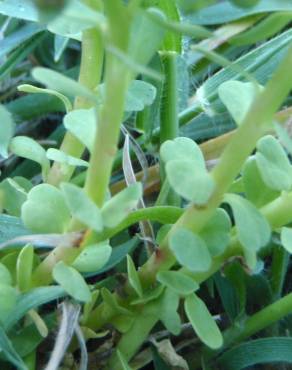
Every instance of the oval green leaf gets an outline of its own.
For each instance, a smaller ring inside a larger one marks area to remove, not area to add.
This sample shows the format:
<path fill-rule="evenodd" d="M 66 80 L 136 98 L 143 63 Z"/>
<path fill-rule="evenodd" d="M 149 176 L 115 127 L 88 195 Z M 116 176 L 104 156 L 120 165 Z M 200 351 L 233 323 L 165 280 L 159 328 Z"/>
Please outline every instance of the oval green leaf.
<path fill-rule="evenodd" d="M 93 244 L 95 245 L 90 245 L 85 248 L 81 253 L 74 261 L 72 265 L 76 269 L 81 272 L 94 272 L 100 269 L 105 266 L 111 256 L 112 250 L 111 246 L 107 244 Z"/>
<path fill-rule="evenodd" d="M 74 217 L 84 224 L 96 231 L 99 232 L 103 229 L 103 224 L 100 210 L 90 198 L 86 194 L 82 189 L 75 185 L 68 183 L 62 183 L 61 188 L 65 198 L 67 205 L 71 212 Z"/>
<path fill-rule="evenodd" d="M 26 202 L 23 203 L 21 216 L 25 226 L 29 229 L 37 233 L 61 233 L 65 232 L 69 224 L 71 217 L 64 198 L 62 192 L 54 186 L 47 184 L 41 184 L 34 187 L 28 194 Z"/>
<path fill-rule="evenodd" d="M 203 272 L 208 270 L 211 266 L 212 261 L 211 256 L 207 247 L 203 239 L 197 235 L 186 229 L 181 228 L 177 230 L 174 234 L 170 236 L 169 244 L 171 249 L 179 263 L 183 266 L 194 272 Z"/>
<path fill-rule="evenodd" d="M 89 289 L 85 281 L 78 271 L 72 267 L 66 265 L 64 262 L 60 261 L 55 266 L 53 270 L 53 277 L 56 282 L 71 296 L 78 301 L 85 302 L 89 302 L 91 298 L 91 294 Z"/>
<path fill-rule="evenodd" d="M 186 160 L 174 160 L 167 162 L 166 167 L 167 178 L 171 186 L 175 192 L 187 200 L 192 202 L 198 205 L 206 204 L 212 193 L 214 189 L 215 185 L 214 181 L 210 174 L 204 169 L 198 167 L 196 161 Z"/>
<path fill-rule="evenodd" d="M 162 284 L 173 290 L 177 293 L 181 295 L 187 295 L 199 289 L 199 287 L 198 283 L 193 280 L 193 279 L 179 271 L 162 271 L 157 274 L 157 280 Z"/>
<path fill-rule="evenodd" d="M 221 347 L 223 343 L 223 338 L 221 333 L 215 321 L 208 310 L 204 302 L 194 294 L 187 296 L 184 305 L 185 311 L 188 318 L 196 333 L 203 343 L 209 347 L 213 349 L 217 349 Z"/>

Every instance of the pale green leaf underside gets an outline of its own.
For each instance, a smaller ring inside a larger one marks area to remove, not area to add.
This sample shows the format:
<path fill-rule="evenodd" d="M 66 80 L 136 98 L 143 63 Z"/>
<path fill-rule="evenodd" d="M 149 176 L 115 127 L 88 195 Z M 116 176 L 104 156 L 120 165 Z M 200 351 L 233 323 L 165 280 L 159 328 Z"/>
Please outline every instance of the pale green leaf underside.
<path fill-rule="evenodd" d="M 181 228 L 171 235 L 169 242 L 170 248 L 181 265 L 187 268 L 191 271 L 196 272 L 202 272 L 206 271 L 210 268 L 212 261 L 210 253 L 203 239 L 197 235 L 186 229 Z"/>
<path fill-rule="evenodd" d="M 196 333 L 201 340 L 209 347 L 213 349 L 217 349 L 221 347 L 223 343 L 223 338 L 221 333 L 215 321 L 209 312 L 204 302 L 194 294 L 187 296 L 184 307 L 186 314 Z"/>

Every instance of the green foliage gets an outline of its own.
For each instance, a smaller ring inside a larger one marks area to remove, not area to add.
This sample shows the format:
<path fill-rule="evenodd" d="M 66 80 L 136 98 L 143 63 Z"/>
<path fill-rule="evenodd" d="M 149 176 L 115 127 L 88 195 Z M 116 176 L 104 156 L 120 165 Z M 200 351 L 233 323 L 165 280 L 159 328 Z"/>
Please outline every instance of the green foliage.
<path fill-rule="evenodd" d="M 196 333 L 201 340 L 208 346 L 213 349 L 217 349 L 221 347 L 223 343 L 223 339 L 219 329 L 216 323 L 207 308 L 203 301 L 194 294 L 187 296 L 185 303 L 185 311 Z"/>
<path fill-rule="evenodd" d="M 67 206 L 70 210 L 73 216 L 78 220 L 84 224 L 90 227 L 96 231 L 101 231 L 103 228 L 103 224 L 102 215 L 100 209 L 92 201 L 86 194 L 83 190 L 76 186 L 72 184 L 66 183 L 62 183 L 61 187 Z"/>
<path fill-rule="evenodd" d="M 81 253 L 74 261 L 72 264 L 72 266 L 81 272 L 94 272 L 99 270 L 104 267 L 109 260 L 112 252 L 112 248 L 107 244 L 97 244 L 91 245 L 86 247 Z"/>
<path fill-rule="evenodd" d="M 70 213 L 65 201 L 63 194 L 60 190 L 48 184 L 41 184 L 36 186 L 28 193 L 27 198 L 22 207 L 21 216 L 25 226 L 32 231 L 40 233 L 63 233 L 68 227 L 70 220 Z"/>
<path fill-rule="evenodd" d="M 291 170 L 292 168 L 284 150 L 278 141 L 274 137 L 270 136 L 266 136 L 258 141 L 257 148 L 256 159 L 257 165 L 263 180 L 267 186 L 274 190 L 282 191 L 283 190 L 290 191 L 292 184 Z"/>
<path fill-rule="evenodd" d="M 87 0 L 57 1 L 35 0 L 2 0 L 0 4 L 1 49 L 0 92 L 0 368 L 36 369 L 49 367 L 93 369 L 93 362 L 111 370 L 147 368 L 238 369 L 276 362 L 291 362 L 289 335 L 291 329 L 292 295 L 288 293 L 291 272 L 289 256 L 292 250 L 292 180 L 291 164 L 292 142 L 290 137 L 292 61 L 291 3 L 286 0 L 141 0 Z"/>
<path fill-rule="evenodd" d="M 8 156 L 8 149 L 11 138 L 13 137 L 15 124 L 14 123 L 11 115 L 4 106 L 1 105 L 0 108 L 1 126 L 0 147 L 0 155 L 5 158 L 9 157 Z"/>
<path fill-rule="evenodd" d="M 62 262 L 58 262 L 53 270 L 53 276 L 55 281 L 70 295 L 78 301 L 84 302 L 88 302 L 91 298 L 91 294 L 89 289 L 86 283 L 80 274 L 73 268 L 67 265 Z"/>
<path fill-rule="evenodd" d="M 207 246 L 202 238 L 197 235 L 186 229 L 179 229 L 172 235 L 171 235 L 169 243 L 172 251 L 181 265 L 187 267 L 190 271 L 197 272 L 207 271 L 211 267 L 212 259 Z"/>

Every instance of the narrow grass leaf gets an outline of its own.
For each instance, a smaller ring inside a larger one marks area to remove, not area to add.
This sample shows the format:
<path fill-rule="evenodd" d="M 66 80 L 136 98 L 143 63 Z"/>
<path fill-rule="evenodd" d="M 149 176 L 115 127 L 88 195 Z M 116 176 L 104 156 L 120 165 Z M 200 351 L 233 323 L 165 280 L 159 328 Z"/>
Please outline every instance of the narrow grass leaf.
<path fill-rule="evenodd" d="M 218 363 L 226 370 L 240 370 L 252 367 L 261 364 L 279 364 L 280 369 L 280 363 L 292 364 L 292 358 L 291 354 L 292 344 L 292 338 L 286 337 L 274 337 L 272 338 L 264 338 L 252 340 L 248 342 L 242 343 L 230 349 L 218 358 Z"/>
<path fill-rule="evenodd" d="M 26 365 L 18 354 L 15 350 L 11 342 L 2 327 L 0 325 L 0 348 L 4 353 L 4 354 L 8 361 L 12 363 L 17 369 L 22 370 L 28 370 L 27 366 Z"/>
<path fill-rule="evenodd" d="M 5 329 L 8 330 L 14 325 L 30 310 L 39 307 L 44 304 L 63 297 L 66 296 L 66 293 L 62 287 L 58 286 L 52 286 L 48 287 L 42 287 L 33 289 L 26 293 L 18 296 L 17 303 L 13 309 L 9 312 L 9 316 L 6 319 L 4 325 Z"/>

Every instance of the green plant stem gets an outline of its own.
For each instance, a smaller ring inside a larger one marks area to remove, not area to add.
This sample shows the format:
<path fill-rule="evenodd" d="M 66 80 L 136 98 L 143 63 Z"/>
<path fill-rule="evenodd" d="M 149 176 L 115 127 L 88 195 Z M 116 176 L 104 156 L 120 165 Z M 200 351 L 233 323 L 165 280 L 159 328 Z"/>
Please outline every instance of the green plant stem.
<path fill-rule="evenodd" d="M 273 248 L 272 256 L 271 275 L 271 287 L 273 292 L 273 296 L 275 300 L 280 298 L 282 294 L 282 291 L 289 264 L 289 260 L 290 258 L 289 254 L 282 246 L 274 245 Z"/>
<path fill-rule="evenodd" d="M 246 339 L 271 325 L 286 316 L 292 312 L 292 293 L 291 293 L 271 304 L 258 312 L 246 320 L 244 324 L 243 328 L 233 327 L 227 330 L 224 334 L 224 347 L 228 346 L 232 343 L 236 343 Z"/>
<path fill-rule="evenodd" d="M 97 29 L 84 30 L 82 37 L 82 50 L 80 71 L 79 78 L 79 83 L 92 90 L 100 83 L 103 60 L 103 53 L 104 55 L 102 37 L 100 33 Z M 52 167 L 48 176 L 48 183 L 57 186 L 62 182 L 70 179 L 74 171 L 74 167 L 55 162 Z M 67 132 L 59 149 L 72 156 L 80 158 L 84 150 L 84 145 L 73 135 L 69 132 Z M 74 104 L 74 109 L 84 109 L 92 107 L 92 103 L 82 97 L 77 97 Z"/>
<path fill-rule="evenodd" d="M 286 56 L 264 90 L 255 101 L 243 122 L 224 151 L 218 164 L 213 171 L 212 174 L 216 184 L 215 190 L 208 203 L 205 208 L 198 208 L 194 205 L 188 208 L 184 214 L 172 228 L 170 232 L 163 242 L 160 249 L 155 252 L 140 270 L 140 277 L 143 283 L 149 286 L 155 282 L 156 273 L 161 270 L 170 269 L 175 262 L 175 258 L 169 250 L 168 245 L 168 238 L 177 228 L 184 227 L 196 232 L 200 231 L 205 225 L 221 202 L 225 193 L 239 172 L 243 164 L 246 159 L 254 149 L 258 140 L 268 129 L 276 112 L 291 89 L 292 83 L 292 73 L 291 69 L 292 59 L 292 47 L 290 47 Z M 146 333 L 145 340 L 154 325 L 149 325 L 148 329 L 143 332 Z M 130 336 L 131 340 L 135 339 Z"/>
<path fill-rule="evenodd" d="M 178 53 L 171 51 L 162 51 L 160 53 L 163 66 L 165 79 L 164 83 L 163 98 L 163 105 L 161 109 L 160 132 L 160 143 L 162 144 L 164 141 L 173 139 L 178 136 L 178 108 L 177 101 L 178 103 L 177 73 L 177 59 Z"/>
<path fill-rule="evenodd" d="M 179 132 L 178 109 L 178 91 L 177 60 L 178 54 L 173 51 L 161 51 L 160 54 L 164 72 L 164 77 L 165 77 L 162 96 L 162 101 L 160 121 L 160 144 L 164 143 L 167 140 L 171 140 L 177 137 Z M 165 202 L 170 205 L 180 205 L 180 197 L 170 188 Z M 163 183 L 166 177 L 164 166 L 162 162 L 160 162 L 160 173 L 161 183 Z"/>
<path fill-rule="evenodd" d="M 179 228 L 183 227 L 191 230 L 196 233 L 203 228 L 222 201 L 223 197 L 238 174 L 243 164 L 246 159 L 254 149 L 258 140 L 269 128 L 274 115 L 289 92 L 292 84 L 292 72 L 290 66 L 292 62 L 292 46 L 278 69 L 273 76 L 262 93 L 258 97 L 253 104 L 244 121 L 235 133 L 223 152 L 219 162 L 212 172 L 216 187 L 207 205 L 204 207 L 199 208 L 195 205 L 191 205 L 173 227 L 168 235 L 162 243 L 161 249 L 168 249 L 168 237 Z M 148 260 L 141 270 L 143 275 L 155 275 L 160 264 L 163 269 L 172 267 L 175 261 L 171 253 L 164 251 L 164 257 L 159 256 L 159 262 L 155 255 Z"/>
<path fill-rule="evenodd" d="M 105 96 L 104 105 L 101 112 L 99 124 L 94 146 L 86 179 L 85 188 L 88 194 L 100 208 L 103 205 L 108 187 L 110 179 L 113 164 L 116 153 L 120 130 L 120 126 L 122 121 L 124 109 L 125 99 L 130 77 L 129 71 L 115 56 L 108 54 L 107 57 L 105 83 Z"/>

